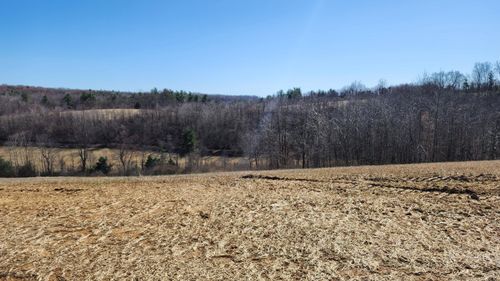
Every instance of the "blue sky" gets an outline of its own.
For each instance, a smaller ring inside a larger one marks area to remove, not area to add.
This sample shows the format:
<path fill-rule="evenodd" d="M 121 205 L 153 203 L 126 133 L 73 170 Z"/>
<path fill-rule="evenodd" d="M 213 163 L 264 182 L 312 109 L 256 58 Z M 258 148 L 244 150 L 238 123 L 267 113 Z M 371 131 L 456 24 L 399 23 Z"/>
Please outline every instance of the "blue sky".
<path fill-rule="evenodd" d="M 127 90 L 149 90 L 153 87 L 190 90 L 207 93 L 268 95 L 282 89 L 301 86 L 302 90 L 340 88 L 357 79 L 368 86 L 374 85 L 383 77 L 391 84 L 415 81 L 421 73 L 452 69 L 469 73 L 475 61 L 500 61 L 500 0 L 473 1 L 449 0 L 394 1 L 278 0 L 180 0 L 176 1 L 128 0 L 0 0 L 0 84 L 19 84 L 58 87 Z"/>

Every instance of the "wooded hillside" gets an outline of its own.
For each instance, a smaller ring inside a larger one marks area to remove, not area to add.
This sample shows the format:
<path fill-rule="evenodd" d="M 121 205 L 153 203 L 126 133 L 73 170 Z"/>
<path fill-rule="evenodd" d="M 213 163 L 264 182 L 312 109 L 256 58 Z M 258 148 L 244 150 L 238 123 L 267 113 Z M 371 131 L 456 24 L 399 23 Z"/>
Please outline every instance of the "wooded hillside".
<path fill-rule="evenodd" d="M 500 158 L 500 84 L 491 65 L 476 64 L 471 75 L 467 76 L 455 71 L 425 75 L 419 83 L 387 87 L 383 83 L 370 90 L 357 82 L 341 90 L 317 91 L 304 93 L 297 88 L 265 98 L 211 96 L 193 93 L 154 89 L 148 93 L 121 93 L 97 91 L 87 91 L 11 86 L 0 86 L 0 141 L 6 146 L 71 147 L 81 149 L 81 167 L 83 172 L 92 164 L 86 163 L 86 150 L 95 147 L 119 148 L 121 152 L 143 150 L 163 152 L 192 158 L 207 155 L 248 157 L 248 168 L 265 169 L 269 168 L 320 167 L 347 165 L 479 160 Z"/>

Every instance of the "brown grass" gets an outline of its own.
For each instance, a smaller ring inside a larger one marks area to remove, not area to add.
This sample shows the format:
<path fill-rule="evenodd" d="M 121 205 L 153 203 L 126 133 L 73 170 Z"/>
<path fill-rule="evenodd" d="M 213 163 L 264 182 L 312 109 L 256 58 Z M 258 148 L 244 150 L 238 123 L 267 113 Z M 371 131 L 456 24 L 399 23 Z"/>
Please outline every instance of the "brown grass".
<path fill-rule="evenodd" d="M 243 157 L 204 156 L 199 158 L 198 163 L 198 170 L 205 171 L 222 171 L 241 170 L 248 167 L 249 163 L 247 159 Z M 30 160 L 39 172 L 43 172 L 43 159 L 39 148 L 35 147 L 14 147 L 4 146 L 0 148 L 0 157 L 13 163 L 24 164 L 27 154 Z M 69 170 L 76 171 L 80 169 L 80 161 L 78 149 L 70 148 L 55 148 L 56 155 L 54 165 L 55 172 L 61 172 L 60 159 L 64 161 L 64 169 Z M 121 164 L 119 158 L 119 149 L 109 148 L 91 148 L 89 154 L 88 166 L 93 166 L 101 156 L 108 157 L 108 162 L 112 165 L 112 174 L 118 174 L 121 170 Z M 148 151 L 132 150 L 132 156 L 131 167 L 140 167 L 142 161 L 146 161 L 148 154 L 160 158 L 160 153 L 152 151 Z M 177 161 L 179 169 L 185 169 L 187 164 L 187 159 L 175 154 L 170 154 L 166 157 Z"/>
<path fill-rule="evenodd" d="M 0 181 L 0 280 L 185 280 L 404 280 L 496 280 L 500 274 L 500 161 L 426 164 L 257 172 L 219 173 L 201 175 L 131 178 L 62 178 L 12 179 Z"/>

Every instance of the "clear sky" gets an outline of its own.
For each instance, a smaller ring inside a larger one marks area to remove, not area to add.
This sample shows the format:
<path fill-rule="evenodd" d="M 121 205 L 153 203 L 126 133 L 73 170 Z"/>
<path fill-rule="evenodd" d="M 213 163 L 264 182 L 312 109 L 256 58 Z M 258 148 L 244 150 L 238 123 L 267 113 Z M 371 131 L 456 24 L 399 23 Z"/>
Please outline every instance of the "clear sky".
<path fill-rule="evenodd" d="M 184 0 L 170 1 L 135 0 L 0 0 L 0 84 L 17 84 L 88 89 L 149 90 L 154 87 L 178 90 L 182 89 L 207 93 L 268 95 L 282 89 L 301 86 L 302 90 L 339 88 L 356 80 L 373 87 L 381 77 L 391 84 L 415 81 L 421 73 L 452 69 L 469 73 L 475 61 L 500 61 L 500 0 L 494 0 L 379 0 L 341 0 Z"/>

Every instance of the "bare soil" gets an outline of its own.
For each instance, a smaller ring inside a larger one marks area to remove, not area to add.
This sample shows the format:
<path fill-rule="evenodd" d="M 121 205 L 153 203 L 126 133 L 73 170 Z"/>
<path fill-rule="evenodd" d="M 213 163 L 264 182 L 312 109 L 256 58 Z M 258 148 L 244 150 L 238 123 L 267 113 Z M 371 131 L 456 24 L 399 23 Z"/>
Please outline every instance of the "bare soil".
<path fill-rule="evenodd" d="M 130 178 L 45 178 L 0 180 L 0 280 L 498 280 L 500 273 L 500 161 L 424 164 L 255 172 L 217 173 L 198 175 Z"/>

